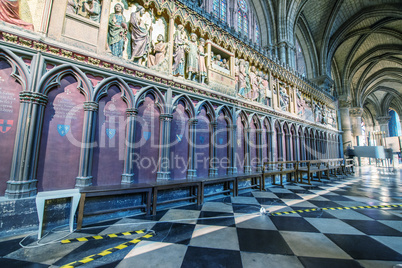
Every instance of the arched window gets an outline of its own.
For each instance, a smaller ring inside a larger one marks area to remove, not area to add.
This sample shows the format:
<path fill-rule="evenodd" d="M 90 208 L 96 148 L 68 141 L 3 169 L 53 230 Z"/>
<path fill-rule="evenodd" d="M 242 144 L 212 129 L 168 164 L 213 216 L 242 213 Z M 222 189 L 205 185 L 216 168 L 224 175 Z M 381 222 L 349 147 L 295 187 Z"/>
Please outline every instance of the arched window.
<path fill-rule="evenodd" d="M 247 4 L 245 0 L 238 0 L 238 16 L 237 20 L 238 24 L 238 30 L 239 32 L 244 34 L 244 35 L 248 36 L 248 16 L 247 11 L 248 13 L 248 8 Z"/>
<path fill-rule="evenodd" d="M 305 59 L 303 53 L 303 52 L 299 43 L 297 39 L 296 40 L 296 63 L 297 71 L 301 74 L 306 75 L 306 66 Z"/>
<path fill-rule="evenodd" d="M 218 19 L 224 22 L 228 21 L 227 20 L 227 0 L 213 0 L 213 15 Z"/>

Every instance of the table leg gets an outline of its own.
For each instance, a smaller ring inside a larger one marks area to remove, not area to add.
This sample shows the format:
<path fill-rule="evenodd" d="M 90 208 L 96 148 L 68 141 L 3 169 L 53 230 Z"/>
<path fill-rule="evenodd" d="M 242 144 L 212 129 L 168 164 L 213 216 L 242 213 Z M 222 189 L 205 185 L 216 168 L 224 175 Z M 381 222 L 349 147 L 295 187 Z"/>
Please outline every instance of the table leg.
<path fill-rule="evenodd" d="M 77 230 L 81 230 L 83 218 L 84 208 L 85 203 L 86 193 L 82 193 L 81 196 L 79 204 L 79 208 L 77 222 Z"/>

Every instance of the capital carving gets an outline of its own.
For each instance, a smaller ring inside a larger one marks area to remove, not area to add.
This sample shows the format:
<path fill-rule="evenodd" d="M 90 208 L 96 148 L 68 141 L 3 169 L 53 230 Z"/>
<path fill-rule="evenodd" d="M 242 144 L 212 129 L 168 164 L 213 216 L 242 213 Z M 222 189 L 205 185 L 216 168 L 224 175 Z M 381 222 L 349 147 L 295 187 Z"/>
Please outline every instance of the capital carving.
<path fill-rule="evenodd" d="M 99 107 L 99 104 L 95 102 L 84 102 L 84 111 L 94 111 L 94 112 L 98 111 Z"/>
<path fill-rule="evenodd" d="M 348 95 L 341 95 L 338 100 L 339 102 L 339 107 L 343 108 L 347 108 L 351 106 L 351 97 Z"/>
<path fill-rule="evenodd" d="M 359 107 L 354 107 L 349 109 L 349 113 L 350 117 L 362 117 L 363 113 L 363 108 Z"/>
<path fill-rule="evenodd" d="M 161 114 L 160 117 L 160 121 L 171 122 L 173 118 L 173 116 L 169 114 Z"/>
<path fill-rule="evenodd" d="M 46 105 L 48 101 L 48 97 L 42 93 L 34 92 L 22 91 L 24 92 L 20 92 L 19 97 L 20 97 L 20 101 L 23 102 L 36 104 L 44 106 L 46 106 Z"/>
<path fill-rule="evenodd" d="M 388 123 L 391 118 L 390 116 L 380 116 L 382 117 L 378 117 L 376 118 L 379 124 L 381 125 L 388 124 Z"/>
<path fill-rule="evenodd" d="M 127 117 L 134 117 L 138 114 L 138 110 L 136 109 L 127 109 L 126 112 Z"/>

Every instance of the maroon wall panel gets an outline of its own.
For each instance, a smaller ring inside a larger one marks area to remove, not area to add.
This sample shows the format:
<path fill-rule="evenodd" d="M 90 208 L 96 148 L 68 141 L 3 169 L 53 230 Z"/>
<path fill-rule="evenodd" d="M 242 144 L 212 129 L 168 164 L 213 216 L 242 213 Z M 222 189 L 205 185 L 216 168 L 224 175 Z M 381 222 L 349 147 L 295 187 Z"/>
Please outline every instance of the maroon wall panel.
<path fill-rule="evenodd" d="M 155 98 L 150 94 L 146 96 L 145 100 L 138 109 L 137 121 L 136 123 L 135 144 L 133 162 L 134 176 L 139 183 L 155 182 L 157 177 L 159 153 L 160 141 L 160 113 L 155 104 Z"/>
<path fill-rule="evenodd" d="M 209 169 L 210 151 L 210 119 L 206 116 L 206 112 L 205 108 L 202 108 L 200 114 L 197 116 L 198 122 L 196 126 L 196 141 L 195 168 L 197 171 L 197 177 L 207 177 Z"/>
<path fill-rule="evenodd" d="M 82 138 L 83 122 L 84 114 L 83 105 L 85 98 L 77 88 L 77 82 L 73 76 L 66 76 L 61 81 L 61 85 L 50 91 L 48 104 L 46 106 L 41 139 L 37 177 L 39 190 L 50 190 L 74 188 L 75 184 L 75 179 L 78 175 L 80 156 L 80 149 Z"/>
<path fill-rule="evenodd" d="M 189 134 L 189 117 L 187 113 L 185 113 L 185 105 L 183 102 L 179 102 L 178 106 L 173 114 L 173 118 L 171 126 L 170 141 L 171 146 L 170 151 L 171 159 L 170 157 L 171 174 L 171 178 L 177 180 L 186 178 L 188 166 L 189 148 L 188 138 Z"/>
<path fill-rule="evenodd" d="M 237 172 L 240 174 L 244 174 L 244 160 L 245 152 L 244 131 L 244 127 L 240 116 L 237 119 L 237 128 L 236 155 L 235 161 L 236 161 Z"/>
<path fill-rule="evenodd" d="M 120 184 L 124 166 L 125 149 L 126 115 L 127 104 L 122 100 L 120 91 L 115 85 L 108 90 L 108 95 L 99 101 L 99 110 L 97 119 L 95 140 L 96 142 L 96 147 L 94 148 L 93 175 L 93 185 L 107 185 Z"/>
<path fill-rule="evenodd" d="M 12 67 L 4 60 L 0 60 L 0 153 L 0 196 L 4 195 L 6 187 L 6 183 L 10 178 L 10 174 L 13 151 L 18 121 L 19 109 L 20 105 L 19 98 L 19 94 L 23 87 L 11 76 L 12 72 Z"/>
<path fill-rule="evenodd" d="M 227 122 L 223 113 L 220 113 L 217 122 L 218 123 L 217 130 L 217 137 L 216 141 L 217 145 L 216 152 L 217 150 L 218 170 L 218 175 L 223 175 L 227 174 L 227 170 L 229 166 L 228 151 L 228 126 Z"/>

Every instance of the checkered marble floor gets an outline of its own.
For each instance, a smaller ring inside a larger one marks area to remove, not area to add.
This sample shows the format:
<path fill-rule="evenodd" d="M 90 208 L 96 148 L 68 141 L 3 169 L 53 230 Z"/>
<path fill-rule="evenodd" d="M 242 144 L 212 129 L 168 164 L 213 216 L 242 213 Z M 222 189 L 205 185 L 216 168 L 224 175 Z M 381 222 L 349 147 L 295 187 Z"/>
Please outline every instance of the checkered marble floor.
<path fill-rule="evenodd" d="M 402 204 L 402 172 L 390 173 L 381 168 L 365 167 L 351 177 L 328 180 L 310 186 L 290 184 L 283 187 L 272 187 L 264 191 L 246 192 L 237 197 L 226 197 L 207 201 L 201 206 L 189 205 L 158 212 L 156 216 L 137 216 L 104 222 L 89 226 L 78 232 L 71 234 L 69 238 L 98 235 L 152 228 L 156 235 L 150 238 L 85 264 L 79 267 L 248 267 L 391 267 L 402 263 L 402 208 L 396 208 L 318 211 L 275 216 L 259 213 L 262 206 L 268 213 L 327 207 L 343 207 L 392 204 Z M 110 239 L 64 244 L 57 243 L 36 247 L 35 234 L 26 239 L 23 243 L 35 248 L 20 248 L 21 237 L 0 241 L 0 267 L 59 267 L 116 246 L 140 236 L 133 235 Z M 66 234 L 62 232 L 55 232 L 44 238 L 40 243 L 46 243 Z"/>

